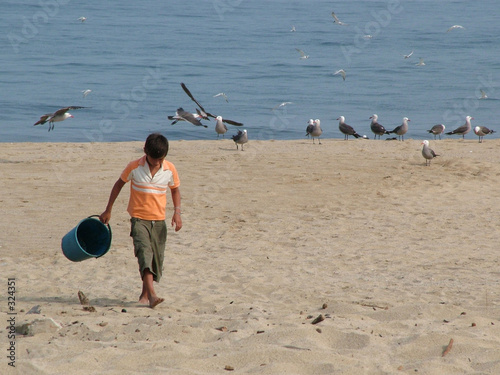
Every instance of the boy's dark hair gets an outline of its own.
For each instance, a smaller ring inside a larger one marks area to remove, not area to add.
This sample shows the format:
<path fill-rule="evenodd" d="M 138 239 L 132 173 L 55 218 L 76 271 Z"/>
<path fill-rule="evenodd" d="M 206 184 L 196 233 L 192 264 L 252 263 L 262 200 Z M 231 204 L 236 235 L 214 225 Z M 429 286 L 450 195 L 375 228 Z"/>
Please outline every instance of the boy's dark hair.
<path fill-rule="evenodd" d="M 157 133 L 152 133 L 147 137 L 144 148 L 145 153 L 152 158 L 156 159 L 164 157 L 167 155 L 169 148 L 169 144 L 167 138 L 161 134 Z"/>

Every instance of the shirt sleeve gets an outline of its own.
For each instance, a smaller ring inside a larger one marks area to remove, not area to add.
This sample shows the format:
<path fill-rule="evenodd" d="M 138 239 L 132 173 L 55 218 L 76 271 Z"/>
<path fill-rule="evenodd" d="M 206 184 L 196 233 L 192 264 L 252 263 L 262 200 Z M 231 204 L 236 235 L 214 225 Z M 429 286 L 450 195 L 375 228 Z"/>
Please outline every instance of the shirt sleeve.
<path fill-rule="evenodd" d="M 125 182 L 129 182 L 132 178 L 132 172 L 134 168 L 136 163 L 132 162 L 130 162 L 123 171 L 120 176 L 121 180 Z"/>
<path fill-rule="evenodd" d="M 170 189 L 174 189 L 180 186 L 180 180 L 177 171 L 175 167 L 172 163 L 168 162 L 168 169 L 172 172 L 172 176 L 169 182 L 169 185 Z"/>

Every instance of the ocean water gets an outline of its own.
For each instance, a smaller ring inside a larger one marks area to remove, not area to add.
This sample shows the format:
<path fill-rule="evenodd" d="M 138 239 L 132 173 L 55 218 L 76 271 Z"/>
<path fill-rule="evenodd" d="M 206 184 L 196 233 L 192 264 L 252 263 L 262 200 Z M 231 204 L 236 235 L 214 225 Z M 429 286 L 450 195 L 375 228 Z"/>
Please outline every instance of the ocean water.
<path fill-rule="evenodd" d="M 463 124 L 467 115 L 474 116 L 473 125 L 484 125 L 499 131 L 489 138 L 500 136 L 500 26 L 497 1 L 434 0 L 404 1 L 347 1 L 343 2 L 295 0 L 132 1 L 106 2 L 99 0 L 74 1 L 68 0 L 3 0 L 1 4 L 0 43 L 0 107 L 3 114 L 0 124 L 0 142 L 71 142 L 143 140 L 150 132 L 159 131 L 172 140 L 215 139 L 214 121 L 204 121 L 209 128 L 196 127 L 184 122 L 172 126 L 167 118 L 179 107 L 194 113 L 196 106 L 182 90 L 179 83 L 184 82 L 198 101 L 211 113 L 244 123 L 251 139 L 303 139 L 309 118 L 320 119 L 324 138 L 343 138 L 336 119 L 341 115 L 360 133 L 373 137 L 369 127 L 371 114 L 378 114 L 380 123 L 391 130 L 408 117 L 411 121 L 406 138 L 430 138 L 426 130 L 436 123 L 444 123 L 449 131 Z M 33 127 L 40 116 L 66 106 L 84 106 L 88 108 L 71 111 L 73 118 L 55 124 L 55 129 L 49 133 L 47 125 Z M 332 11 L 348 26 L 333 24 Z M 228 125 L 227 140 L 239 127 Z M 310 58 L 301 60 L 296 48 L 303 50 Z M 346 79 L 333 73 L 339 69 L 346 70 Z M 487 93 L 488 99 L 479 99 L 481 89 Z M 446 30 L 458 23 L 465 29 Z M 281 102 L 292 103 L 272 111 Z M 213 97 L 223 91 L 229 98 Z M 85 98 L 81 92 L 87 89 L 93 90 Z M 425 66 L 417 66 L 420 57 L 424 59 Z M 471 131 L 465 138 L 477 138 Z M 407 59 L 402 56 L 412 51 L 413 55 Z M 82 16 L 87 18 L 84 23 L 77 19 Z"/>

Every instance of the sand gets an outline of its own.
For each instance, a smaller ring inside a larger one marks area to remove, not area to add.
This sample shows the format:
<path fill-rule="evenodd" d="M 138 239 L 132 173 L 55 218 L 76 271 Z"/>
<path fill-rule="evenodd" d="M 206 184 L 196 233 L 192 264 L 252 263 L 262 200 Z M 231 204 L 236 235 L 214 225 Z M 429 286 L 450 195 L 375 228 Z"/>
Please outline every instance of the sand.
<path fill-rule="evenodd" d="M 0 270 L 3 288 L 0 298 L 2 316 L 0 374 L 226 374 L 500 374 L 500 268 L 498 253 L 500 241 L 500 140 L 486 140 L 481 145 L 473 138 L 429 142 L 439 156 L 426 168 L 419 140 L 392 141 L 323 139 L 321 146 L 308 139 L 292 141 L 251 141 L 239 152 L 231 140 L 205 141 L 172 141 L 169 157 L 180 173 L 184 228 L 180 232 L 169 231 L 163 280 L 155 288 L 165 302 L 153 309 L 136 304 L 142 287 L 129 233 L 128 184 L 115 204 L 111 221 L 113 244 L 105 256 L 72 263 L 61 252 L 61 238 L 87 216 L 103 212 L 111 188 L 126 164 L 142 155 L 143 142 L 107 143 L 21 143 L 0 145 L 1 226 L 0 241 Z M 31 323 L 31 336 L 18 333 L 15 339 L 15 368 L 8 366 L 8 277 L 16 280 L 15 324 Z M 77 296 L 82 291 L 96 311 L 85 311 Z M 314 325 L 312 321 L 321 315 L 325 319 Z M 40 313 L 27 314 L 36 305 Z M 452 348 L 443 355 L 452 338 Z"/>

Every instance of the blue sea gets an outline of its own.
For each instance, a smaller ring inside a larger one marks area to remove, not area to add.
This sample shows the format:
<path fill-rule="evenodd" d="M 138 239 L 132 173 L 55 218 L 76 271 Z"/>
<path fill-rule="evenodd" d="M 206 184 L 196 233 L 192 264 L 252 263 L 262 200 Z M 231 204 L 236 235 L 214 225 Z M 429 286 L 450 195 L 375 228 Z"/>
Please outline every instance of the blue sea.
<path fill-rule="evenodd" d="M 324 138 L 344 138 L 339 131 L 337 118 L 342 115 L 358 132 L 373 138 L 369 125 L 371 114 L 378 114 L 380 123 L 390 130 L 401 124 L 403 116 L 412 120 L 406 138 L 430 138 L 426 130 L 438 123 L 446 124 L 447 131 L 464 124 L 466 114 L 474 117 L 472 125 L 483 125 L 499 131 L 489 138 L 500 137 L 500 26 L 497 1 L 434 0 L 400 1 L 219 0 L 205 1 L 126 0 L 116 1 L 88 0 L 1 0 L 0 108 L 3 115 L 0 121 L 0 142 L 100 142 L 142 140 L 152 131 L 161 132 L 172 140 L 215 139 L 214 120 L 204 122 L 208 127 L 196 127 L 184 121 L 172 126 L 167 118 L 179 107 L 194 113 L 196 106 L 179 86 L 182 81 L 207 111 L 244 124 L 250 139 L 303 139 L 309 118 L 320 119 Z M 66 106 L 88 106 L 71 112 L 75 117 L 55 124 L 55 129 L 49 133 L 47 125 L 33 126 L 40 116 Z M 240 128 L 228 125 L 227 139 Z M 346 26 L 333 23 L 332 11 Z M 345 69 L 346 79 L 334 74 L 338 69 Z M 301 59 L 297 49 L 303 50 L 310 58 Z M 487 93 L 488 99 L 480 99 L 480 89 Z M 446 31 L 456 23 L 464 27 Z M 292 102 L 285 106 L 272 109 L 283 102 Z M 224 92 L 228 100 L 214 95 Z M 82 90 L 93 90 L 84 98 Z M 465 138 L 476 138 L 472 131 Z M 417 65 L 421 57 L 426 65 Z M 411 58 L 403 57 L 413 51 Z"/>

